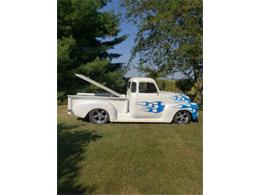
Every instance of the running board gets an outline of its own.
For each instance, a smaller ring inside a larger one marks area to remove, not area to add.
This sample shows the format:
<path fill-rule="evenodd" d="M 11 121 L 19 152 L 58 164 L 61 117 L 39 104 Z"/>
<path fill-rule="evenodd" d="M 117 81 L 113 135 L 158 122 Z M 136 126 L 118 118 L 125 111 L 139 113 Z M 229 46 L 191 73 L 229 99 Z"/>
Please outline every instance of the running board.
<path fill-rule="evenodd" d="M 130 116 L 129 117 L 126 113 L 126 115 L 122 114 L 124 115 L 118 115 L 117 119 L 113 121 L 110 122 L 125 122 L 142 123 L 148 123 L 146 122 L 155 123 L 171 123 L 172 121 L 172 119 L 171 118 L 167 119 L 164 118 L 164 120 L 161 118 L 134 118 Z"/>

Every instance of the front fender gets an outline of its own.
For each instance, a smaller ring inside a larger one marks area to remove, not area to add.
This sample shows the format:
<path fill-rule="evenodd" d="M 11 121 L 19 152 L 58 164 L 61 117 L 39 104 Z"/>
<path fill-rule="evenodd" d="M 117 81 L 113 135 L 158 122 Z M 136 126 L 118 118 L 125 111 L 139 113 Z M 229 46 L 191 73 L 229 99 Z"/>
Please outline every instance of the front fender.
<path fill-rule="evenodd" d="M 198 116 L 198 104 L 196 103 L 183 103 L 185 104 L 181 104 L 176 107 L 180 109 L 178 110 L 186 110 L 190 112 L 192 116 L 192 118 L 195 122 L 197 120 Z"/>
<path fill-rule="evenodd" d="M 110 102 L 106 102 L 101 100 L 90 100 L 83 102 L 76 105 L 75 106 L 73 110 L 75 115 L 81 118 L 85 118 L 90 111 L 94 109 L 99 108 L 103 109 L 107 111 L 109 115 L 109 119 L 111 122 L 117 119 L 117 111 L 114 106 Z"/>
<path fill-rule="evenodd" d="M 165 107 L 165 111 L 162 116 L 167 122 L 171 122 L 176 113 L 181 110 L 185 110 L 190 112 L 192 116 L 192 120 L 196 121 L 198 117 L 198 104 L 194 103 L 183 103 L 175 104 L 177 103 L 173 103 L 171 104 L 167 104 Z"/>

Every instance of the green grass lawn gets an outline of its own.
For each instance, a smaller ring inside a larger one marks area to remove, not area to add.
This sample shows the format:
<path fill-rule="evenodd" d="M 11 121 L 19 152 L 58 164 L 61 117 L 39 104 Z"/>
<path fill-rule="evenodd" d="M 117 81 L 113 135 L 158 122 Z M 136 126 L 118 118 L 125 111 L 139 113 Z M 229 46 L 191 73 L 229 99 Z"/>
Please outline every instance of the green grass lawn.
<path fill-rule="evenodd" d="M 202 194 L 202 112 L 200 112 L 200 118 L 199 123 L 191 123 L 187 125 L 167 124 L 136 124 L 112 123 L 104 125 L 95 125 L 78 119 L 67 114 L 67 106 L 58 106 L 58 193 L 61 194 L 165 194 L 191 195 Z"/>

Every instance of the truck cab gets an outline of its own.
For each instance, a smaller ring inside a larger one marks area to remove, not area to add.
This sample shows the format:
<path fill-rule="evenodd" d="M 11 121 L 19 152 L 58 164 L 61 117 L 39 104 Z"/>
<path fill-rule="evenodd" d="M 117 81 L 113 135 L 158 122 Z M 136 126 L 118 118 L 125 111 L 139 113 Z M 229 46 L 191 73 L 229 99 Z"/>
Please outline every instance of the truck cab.
<path fill-rule="evenodd" d="M 160 91 L 156 83 L 153 79 L 149 78 L 136 77 L 132 78 L 128 81 L 127 93 L 127 97 L 129 101 L 129 113 L 130 111 L 132 117 L 141 118 L 157 118 L 161 117 L 161 113 L 163 109 L 164 105 L 162 102 L 162 99 L 160 95 Z M 156 114 L 153 113 L 158 113 Z"/>
<path fill-rule="evenodd" d="M 128 80 L 126 95 L 120 94 L 97 82 L 83 75 L 77 74 L 75 75 L 109 92 L 109 94 L 78 93 L 77 95 L 68 95 L 68 113 L 83 118 L 89 118 L 94 123 L 102 124 L 109 122 L 138 122 L 169 123 L 173 122 L 181 124 L 185 124 L 191 121 L 196 121 L 198 117 L 198 104 L 191 102 L 190 98 L 184 94 L 164 91 L 160 91 L 154 79 L 143 77 L 134 77 Z"/>

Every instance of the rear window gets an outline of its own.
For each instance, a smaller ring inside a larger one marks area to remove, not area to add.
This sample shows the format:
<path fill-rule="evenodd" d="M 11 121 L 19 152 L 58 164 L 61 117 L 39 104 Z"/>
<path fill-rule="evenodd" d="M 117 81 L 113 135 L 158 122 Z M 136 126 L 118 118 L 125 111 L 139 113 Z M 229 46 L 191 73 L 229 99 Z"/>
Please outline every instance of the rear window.
<path fill-rule="evenodd" d="M 145 82 L 140 82 L 139 85 L 139 93 L 157 93 L 157 90 L 154 84 L 155 83 Z"/>
<path fill-rule="evenodd" d="M 132 82 L 131 87 L 131 92 L 136 92 L 136 82 Z"/>
<path fill-rule="evenodd" d="M 128 82 L 127 88 L 129 89 L 131 84 L 131 82 Z"/>

